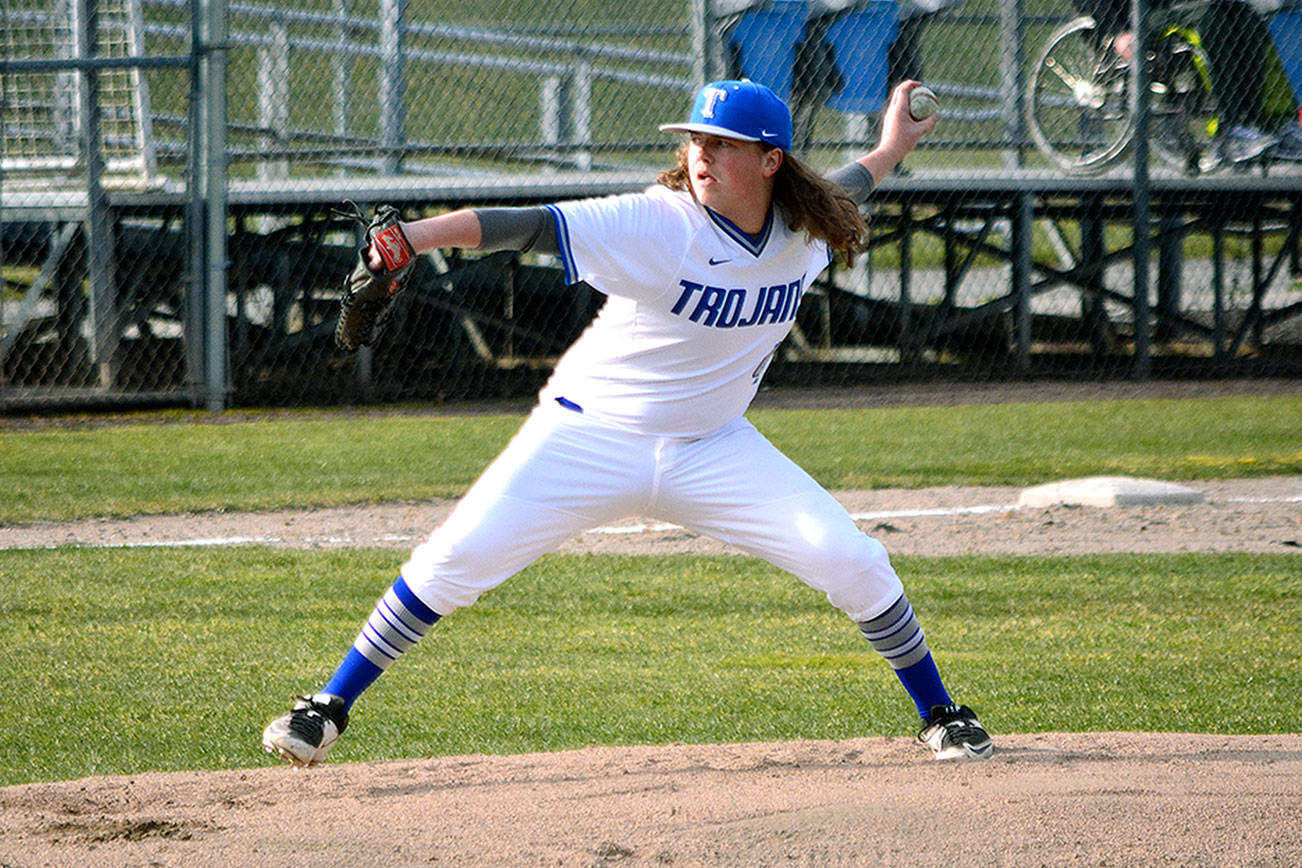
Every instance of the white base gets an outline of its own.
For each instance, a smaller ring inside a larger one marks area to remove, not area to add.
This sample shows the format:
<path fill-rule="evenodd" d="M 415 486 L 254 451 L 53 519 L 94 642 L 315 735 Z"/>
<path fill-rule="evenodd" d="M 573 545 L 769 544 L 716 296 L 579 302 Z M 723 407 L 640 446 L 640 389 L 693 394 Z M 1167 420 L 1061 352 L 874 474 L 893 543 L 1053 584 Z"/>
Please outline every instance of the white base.
<path fill-rule="evenodd" d="M 1205 498 L 1202 492 L 1173 483 L 1126 477 L 1091 477 L 1050 483 L 1022 490 L 1018 505 L 1032 508 L 1058 505 L 1103 507 L 1137 505 L 1199 503 Z"/>

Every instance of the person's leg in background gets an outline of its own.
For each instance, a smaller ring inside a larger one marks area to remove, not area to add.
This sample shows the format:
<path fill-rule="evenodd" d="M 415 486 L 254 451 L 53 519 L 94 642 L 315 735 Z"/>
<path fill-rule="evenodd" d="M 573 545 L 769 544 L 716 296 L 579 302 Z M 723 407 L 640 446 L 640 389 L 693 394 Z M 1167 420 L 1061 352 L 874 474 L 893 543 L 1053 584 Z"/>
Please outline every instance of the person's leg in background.
<path fill-rule="evenodd" d="M 888 90 L 903 80 L 924 81 L 924 76 L 921 48 L 921 40 L 927 24 L 935 17 L 934 13 L 923 13 L 901 19 L 898 23 L 898 29 L 896 38 L 888 50 Z"/>
<path fill-rule="evenodd" d="M 1271 17 L 1268 24 L 1278 65 L 1269 78 L 1275 90 L 1266 96 L 1273 108 L 1279 108 L 1274 121 L 1280 122 L 1279 114 L 1283 114 L 1282 122 L 1276 131 L 1281 140 L 1271 154 L 1272 159 L 1291 161 L 1302 161 L 1302 8 L 1283 9 Z"/>
<path fill-rule="evenodd" d="M 922 51 L 922 37 L 928 23 L 935 17 L 937 13 L 921 12 L 914 9 L 905 11 L 905 17 L 898 19 L 896 39 L 889 45 L 887 56 L 887 80 L 888 92 L 901 82 L 907 80 L 924 81 L 924 69 Z M 894 174 L 907 175 L 909 171 L 902 163 L 894 169 Z"/>
<path fill-rule="evenodd" d="M 1262 114 L 1265 79 L 1265 51 L 1271 39 L 1264 23 L 1249 3 L 1236 0 L 1212 0 L 1203 17 L 1200 31 L 1212 68 L 1213 88 L 1217 98 L 1220 119 L 1217 148 L 1219 157 L 1233 163 L 1250 160 L 1266 152 L 1278 142 L 1277 137 L 1264 131 Z"/>

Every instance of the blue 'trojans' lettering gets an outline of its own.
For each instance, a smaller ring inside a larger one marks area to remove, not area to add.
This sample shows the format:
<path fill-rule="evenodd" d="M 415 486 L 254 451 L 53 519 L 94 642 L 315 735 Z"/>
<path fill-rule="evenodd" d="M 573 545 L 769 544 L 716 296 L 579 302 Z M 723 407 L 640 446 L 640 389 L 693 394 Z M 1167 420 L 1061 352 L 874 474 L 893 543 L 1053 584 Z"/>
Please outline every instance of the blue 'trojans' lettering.
<path fill-rule="evenodd" d="M 673 315 L 686 316 L 690 321 L 707 327 L 722 328 L 745 327 L 786 322 L 794 319 L 803 295 L 803 278 L 790 283 L 759 287 L 755 289 L 717 287 L 686 280 L 680 280 L 682 292 L 670 311 Z"/>

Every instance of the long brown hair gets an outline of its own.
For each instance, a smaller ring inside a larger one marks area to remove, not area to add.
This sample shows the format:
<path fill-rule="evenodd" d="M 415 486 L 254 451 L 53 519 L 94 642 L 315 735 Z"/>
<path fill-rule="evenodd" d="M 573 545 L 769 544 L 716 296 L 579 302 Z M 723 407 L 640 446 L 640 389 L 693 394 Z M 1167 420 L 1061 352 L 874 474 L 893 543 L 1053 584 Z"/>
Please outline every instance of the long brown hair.
<path fill-rule="evenodd" d="M 865 250 L 866 223 L 857 205 L 841 188 L 818 175 L 788 152 L 784 152 L 782 162 L 774 178 L 773 199 L 793 231 L 804 231 L 809 238 L 825 242 L 835 254 L 849 264 L 853 263 L 855 255 Z M 677 166 L 659 174 L 657 181 L 672 190 L 691 192 L 688 164 L 688 143 L 683 143 L 677 151 Z"/>

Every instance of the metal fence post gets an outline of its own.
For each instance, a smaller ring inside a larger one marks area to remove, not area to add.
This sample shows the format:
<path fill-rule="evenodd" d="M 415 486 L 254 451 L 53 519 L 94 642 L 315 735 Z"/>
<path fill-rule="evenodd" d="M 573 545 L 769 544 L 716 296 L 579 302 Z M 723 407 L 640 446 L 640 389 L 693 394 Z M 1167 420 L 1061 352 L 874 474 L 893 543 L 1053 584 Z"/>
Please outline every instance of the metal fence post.
<path fill-rule="evenodd" d="M 187 293 L 183 328 L 186 371 L 186 384 L 192 406 L 202 404 L 205 380 L 204 373 L 203 329 L 205 302 L 204 291 L 206 276 L 203 237 L 204 204 L 203 189 L 200 179 L 202 161 L 198 146 L 203 141 L 202 128 L 203 118 L 201 77 L 203 72 L 201 47 L 203 38 L 199 0 L 188 0 L 190 20 L 188 119 L 185 175 L 186 183 L 185 228 L 187 251 Z"/>
<path fill-rule="evenodd" d="M 80 147 L 86 174 L 87 206 L 85 221 L 90 313 L 90 360 L 96 368 L 99 386 L 111 387 L 116 379 L 118 318 L 116 312 L 112 227 L 102 182 L 104 167 L 98 70 L 88 65 L 81 70 L 79 95 L 81 120 Z M 79 60 L 93 60 L 97 54 L 98 36 L 98 0 L 78 0 L 76 8 L 76 55 Z"/>
<path fill-rule="evenodd" d="M 589 59 L 581 58 L 574 68 L 574 84 L 571 95 L 574 102 L 571 114 L 574 143 L 580 147 L 573 155 L 574 166 L 582 170 L 590 170 L 592 166 L 592 152 L 583 148 L 591 144 L 591 96 L 593 77 L 593 65 Z"/>
<path fill-rule="evenodd" d="M 226 320 L 227 218 L 226 196 L 227 192 L 226 136 L 227 110 L 226 94 L 227 28 L 227 0 L 201 0 L 202 68 L 202 115 L 200 151 L 200 178 L 204 200 L 204 262 L 205 318 L 204 363 L 206 408 L 214 413 L 225 409 L 228 385 L 228 356 Z"/>
<path fill-rule="evenodd" d="M 332 114 L 334 133 L 341 138 L 348 135 L 350 128 L 350 94 L 352 83 L 353 60 L 342 53 L 332 65 L 333 89 Z M 353 37 L 353 30 L 343 23 L 352 13 L 352 0 L 334 0 L 333 11 L 341 21 L 334 34 L 340 46 L 344 45 Z M 342 166 L 336 169 L 336 176 L 346 176 L 346 171 Z"/>
<path fill-rule="evenodd" d="M 56 152 L 63 153 L 77 153 L 78 106 L 76 97 L 78 73 L 75 69 L 69 68 L 55 73 L 55 87 L 52 126 Z M 70 40 L 56 40 L 54 56 L 58 59 L 73 59 L 76 53 L 75 36 Z M 69 20 L 76 12 L 75 0 L 56 0 L 53 9 L 55 15 L 63 20 Z"/>
<path fill-rule="evenodd" d="M 269 26 L 271 44 L 258 49 L 259 62 L 257 70 L 259 125 L 269 133 L 262 138 L 267 153 L 283 150 L 287 144 L 290 125 L 290 51 L 288 22 L 282 12 L 276 12 Z M 289 161 L 285 156 L 274 159 L 260 161 L 258 167 L 258 180 L 282 180 L 289 177 Z"/>
<path fill-rule="evenodd" d="M 379 0 L 380 24 L 380 58 L 381 68 L 378 97 L 380 110 L 381 142 L 384 149 L 383 170 L 384 174 L 395 174 L 400 170 L 402 159 L 401 150 L 405 143 L 405 36 L 407 9 L 407 0 Z"/>
<path fill-rule="evenodd" d="M 1023 163 L 1023 144 L 1026 138 L 1024 127 L 1024 65 L 1024 0 L 1004 0 L 1000 3 L 999 22 L 999 73 L 1003 137 L 1008 146 L 1002 150 L 1004 167 L 1017 167 Z"/>
<path fill-rule="evenodd" d="M 568 78 L 560 75 L 552 75 L 545 78 L 540 87 L 540 115 L 541 139 L 545 146 L 549 147 L 556 163 L 563 156 L 569 124 L 569 101 L 568 93 L 570 82 Z"/>
<path fill-rule="evenodd" d="M 542 142 L 551 149 L 554 163 L 567 162 L 584 171 L 592 169 L 592 152 L 584 147 L 591 144 L 591 93 L 593 77 L 593 65 L 588 59 L 580 58 L 572 66 L 568 74 L 546 76 L 540 87 L 540 131 Z"/>
<path fill-rule="evenodd" d="M 1151 191 L 1149 169 L 1149 71 L 1143 59 L 1147 56 L 1149 9 L 1148 0 L 1132 0 L 1131 21 L 1134 43 L 1130 100 L 1135 116 L 1134 136 L 1132 145 L 1134 165 L 1133 216 L 1133 291 L 1134 349 L 1131 376 L 1139 380 L 1148 379 L 1151 373 L 1151 332 L 1149 296 L 1149 266 L 1151 255 Z"/>
<path fill-rule="evenodd" d="M 706 83 L 719 77 L 722 73 L 721 46 L 720 41 L 714 34 L 714 13 L 712 0 L 690 0 L 690 33 L 692 52 L 692 73 L 694 89 L 698 89 Z"/>

